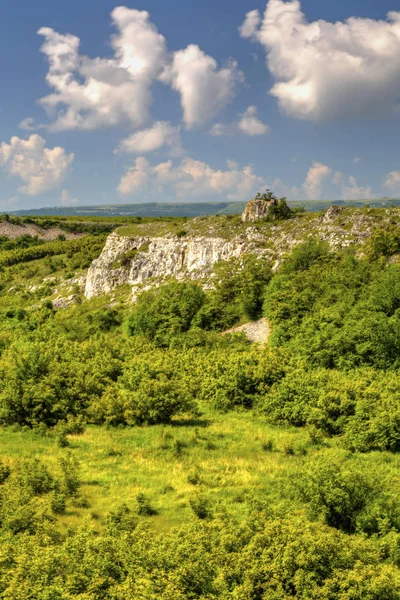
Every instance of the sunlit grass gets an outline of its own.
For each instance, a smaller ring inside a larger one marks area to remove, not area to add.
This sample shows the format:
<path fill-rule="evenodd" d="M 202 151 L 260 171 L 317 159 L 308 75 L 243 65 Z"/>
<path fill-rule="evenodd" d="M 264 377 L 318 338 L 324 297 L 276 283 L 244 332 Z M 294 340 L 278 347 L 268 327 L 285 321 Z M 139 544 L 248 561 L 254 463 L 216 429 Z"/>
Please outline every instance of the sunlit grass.
<path fill-rule="evenodd" d="M 309 444 L 307 431 L 274 428 L 266 424 L 263 417 L 245 413 L 214 414 L 210 413 L 200 418 L 198 423 L 181 421 L 177 424 L 136 428 L 113 428 L 89 426 L 83 435 L 69 437 L 69 448 L 59 448 L 54 438 L 40 436 L 30 431 L 0 430 L 0 439 L 3 459 L 12 464 L 23 458 L 37 457 L 45 463 L 53 474 L 59 473 L 59 458 L 69 450 L 79 459 L 80 467 L 81 489 L 89 504 L 88 508 L 70 509 L 62 519 L 64 525 L 76 524 L 86 515 L 101 523 L 105 516 L 123 503 L 135 510 L 137 493 L 145 493 L 158 514 L 150 519 L 155 528 L 164 528 L 174 526 L 194 517 L 188 501 L 200 489 L 206 494 L 215 510 L 223 506 L 229 511 L 241 514 L 243 500 L 253 496 L 261 497 L 274 496 L 273 480 L 278 472 L 296 467 L 303 459 L 302 455 L 286 456 L 282 450 L 289 443 L 298 448 Z M 265 451 L 265 444 L 273 443 L 274 451 Z M 196 484 L 191 483 L 194 472 L 198 477 Z"/>

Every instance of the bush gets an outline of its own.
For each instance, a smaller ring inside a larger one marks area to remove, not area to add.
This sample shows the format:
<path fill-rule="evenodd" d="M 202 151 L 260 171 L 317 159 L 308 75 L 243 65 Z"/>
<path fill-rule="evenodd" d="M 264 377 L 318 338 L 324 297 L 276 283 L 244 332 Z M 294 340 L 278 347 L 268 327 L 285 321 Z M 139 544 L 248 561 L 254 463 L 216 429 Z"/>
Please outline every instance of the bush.
<path fill-rule="evenodd" d="M 381 494 L 385 486 L 384 482 L 378 480 L 373 472 L 368 468 L 368 464 L 361 461 L 355 461 L 344 455 L 339 456 L 333 460 L 331 456 L 322 455 L 313 464 L 311 469 L 299 479 L 298 487 L 300 498 L 308 503 L 312 517 L 321 516 L 328 525 L 348 533 L 353 533 L 358 530 L 369 530 L 375 533 L 379 527 L 376 515 L 371 519 L 376 503 L 380 504 L 379 511 L 381 519 L 385 517 L 390 519 L 389 527 L 400 527 L 400 508 L 398 504 L 392 507 L 390 502 L 385 502 Z"/>
<path fill-rule="evenodd" d="M 144 335 L 162 347 L 169 346 L 172 339 L 175 335 L 188 331 L 191 326 L 194 317 L 204 303 L 205 299 L 205 294 L 199 285 L 192 283 L 181 283 L 173 282 L 157 289 L 148 291 L 141 294 L 135 307 L 126 324 L 126 328 L 129 335 Z"/>

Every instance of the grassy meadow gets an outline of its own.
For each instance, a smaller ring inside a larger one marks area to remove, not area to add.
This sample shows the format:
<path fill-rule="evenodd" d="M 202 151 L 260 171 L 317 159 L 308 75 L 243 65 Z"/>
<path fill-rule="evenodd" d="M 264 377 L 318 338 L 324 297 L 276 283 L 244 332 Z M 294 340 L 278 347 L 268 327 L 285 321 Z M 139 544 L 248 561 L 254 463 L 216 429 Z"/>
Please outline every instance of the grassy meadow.
<path fill-rule="evenodd" d="M 168 425 L 145 426 L 136 428 L 111 428 L 88 426 L 83 434 L 68 436 L 69 448 L 60 448 L 54 438 L 41 436 L 31 431 L 13 431 L 12 427 L 0 429 L 1 458 L 11 466 L 22 459 L 38 458 L 56 475 L 59 470 L 59 460 L 68 450 L 78 458 L 82 493 L 88 504 L 84 507 L 69 506 L 67 512 L 60 519 L 63 526 L 76 525 L 86 516 L 99 528 L 109 512 L 115 510 L 124 502 L 136 510 L 138 494 L 144 493 L 157 514 L 147 517 L 153 528 L 160 530 L 180 525 L 188 520 L 196 518 L 189 502 L 201 492 L 205 495 L 213 511 L 226 510 L 240 516 L 247 501 L 257 497 L 275 501 L 279 498 L 278 483 L 280 473 L 291 471 L 296 478 L 297 468 L 318 451 L 310 440 L 307 430 L 269 426 L 263 417 L 245 411 L 223 414 L 208 410 L 196 419 L 181 419 Z"/>

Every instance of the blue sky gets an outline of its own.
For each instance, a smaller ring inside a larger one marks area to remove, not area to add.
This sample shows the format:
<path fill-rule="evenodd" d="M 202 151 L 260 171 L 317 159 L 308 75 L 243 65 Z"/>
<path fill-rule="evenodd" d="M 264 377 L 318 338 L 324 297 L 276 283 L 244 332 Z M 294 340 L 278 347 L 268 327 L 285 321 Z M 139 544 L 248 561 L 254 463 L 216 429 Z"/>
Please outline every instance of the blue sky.
<path fill-rule="evenodd" d="M 193 2 L 149 0 L 121 5 L 107 0 L 70 0 L 69 4 L 55 0 L 14 0 L 4 7 L 0 27 L 0 210 L 59 205 L 176 201 L 247 200 L 258 190 L 268 186 L 291 199 L 394 197 L 400 196 L 399 119 L 400 77 L 400 11 L 399 0 L 320 0 L 252 2 L 226 0 Z"/>

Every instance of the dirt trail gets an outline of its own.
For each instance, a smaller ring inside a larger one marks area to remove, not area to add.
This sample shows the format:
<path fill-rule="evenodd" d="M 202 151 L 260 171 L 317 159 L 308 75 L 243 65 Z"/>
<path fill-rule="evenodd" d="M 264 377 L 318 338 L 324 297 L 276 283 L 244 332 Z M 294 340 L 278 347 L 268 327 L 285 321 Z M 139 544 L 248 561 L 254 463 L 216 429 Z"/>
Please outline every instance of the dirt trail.
<path fill-rule="evenodd" d="M 243 332 L 251 342 L 258 343 L 264 345 L 268 342 L 269 337 L 270 333 L 270 328 L 268 322 L 266 318 L 259 319 L 260 320 L 244 324 L 230 329 L 224 332 L 224 334 L 231 333 L 239 333 Z"/>

